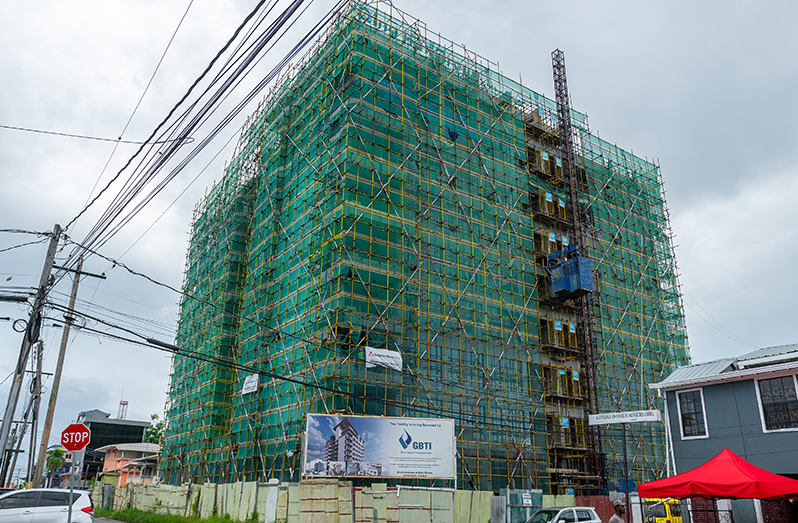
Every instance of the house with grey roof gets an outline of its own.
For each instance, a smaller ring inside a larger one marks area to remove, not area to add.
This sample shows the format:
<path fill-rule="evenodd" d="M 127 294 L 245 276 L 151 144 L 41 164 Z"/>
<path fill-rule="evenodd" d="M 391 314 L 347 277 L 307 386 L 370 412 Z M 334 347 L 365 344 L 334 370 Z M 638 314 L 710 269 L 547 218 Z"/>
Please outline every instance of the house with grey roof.
<path fill-rule="evenodd" d="M 666 398 L 665 407 L 668 442 L 677 473 L 685 472 L 703 464 L 726 447 L 751 463 L 771 472 L 798 479 L 798 343 L 759 349 L 740 356 L 680 367 L 662 381 L 649 385 Z M 735 519 L 762 520 L 760 505 L 742 501 L 733 503 Z"/>

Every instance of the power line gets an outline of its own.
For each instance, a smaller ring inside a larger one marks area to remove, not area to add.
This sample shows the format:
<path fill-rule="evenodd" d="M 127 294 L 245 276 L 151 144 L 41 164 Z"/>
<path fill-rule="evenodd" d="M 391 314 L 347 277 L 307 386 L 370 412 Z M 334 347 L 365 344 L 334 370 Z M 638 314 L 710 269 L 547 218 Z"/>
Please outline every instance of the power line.
<path fill-rule="evenodd" d="M 144 341 L 127 338 L 84 326 L 74 326 L 77 330 L 86 331 L 112 339 L 159 350 L 177 356 L 185 357 L 207 363 L 230 370 L 246 372 L 268 378 L 351 398 L 359 400 L 375 402 L 438 416 L 445 416 L 456 420 L 464 424 L 476 424 L 475 416 L 479 417 L 478 425 L 500 428 L 507 430 L 513 430 L 506 421 L 507 415 L 494 415 L 476 411 L 452 410 L 431 405 L 426 407 L 417 403 L 399 400 L 394 400 L 369 396 L 309 382 L 259 369 L 250 365 L 239 364 L 229 360 L 184 350 L 176 346 L 159 341 L 120 327 L 114 327 L 140 338 Z M 524 419 L 524 423 L 533 423 L 533 417 L 517 416 Z M 471 415 L 472 419 L 461 417 L 465 414 Z M 111 326 L 106 322 L 96 319 L 102 323 Z M 501 420 L 496 422 L 488 421 L 492 419 Z"/>
<path fill-rule="evenodd" d="M 188 5 L 165 49 L 142 94 L 119 136 L 120 140 L 124 135 L 138 110 L 162 63 L 176 35 L 187 15 L 189 10 L 193 4 L 193 0 L 190 0 Z M 118 142 L 114 147 L 110 155 L 87 197 L 87 199 L 84 205 L 88 203 L 97 185 L 108 167 L 118 148 Z"/>
<path fill-rule="evenodd" d="M 44 130 L 21 127 L 5 125 L 0 124 L 0 128 L 50 135 L 98 141 L 132 144 L 140 145 L 148 143 L 147 142 L 124 140 L 120 137 L 115 139 L 76 134 L 66 133 Z M 174 140 L 165 140 L 163 141 L 149 142 L 152 143 L 167 143 Z M 195 140 L 191 138 L 185 143 L 190 143 Z"/>
<path fill-rule="evenodd" d="M 223 311 L 223 307 L 182 290 L 175 288 L 168 284 L 159 281 L 145 274 L 136 271 L 119 261 L 101 254 L 100 253 L 75 242 L 67 237 L 67 241 L 76 245 L 80 248 L 111 263 L 124 269 L 131 274 L 145 279 L 154 284 L 172 291 L 184 297 L 191 299 L 220 311 Z M 280 331 L 280 329 L 270 326 L 250 317 L 238 314 L 236 317 L 242 320 L 250 322 L 267 330 L 280 333 L 282 335 L 288 336 L 298 341 L 304 342 L 309 344 L 316 345 L 315 342 L 294 334 Z"/>
<path fill-rule="evenodd" d="M 126 327 L 113 323 L 109 320 L 105 320 L 95 316 L 73 310 L 69 311 L 59 304 L 51 304 L 52 308 L 73 314 L 97 322 L 112 328 L 116 328 L 145 340 L 152 339 L 128 328 L 139 326 L 134 322 L 128 322 Z M 173 326 L 123 313 L 98 305 L 86 300 L 79 300 L 85 306 L 104 310 L 111 313 L 138 320 L 144 323 L 149 323 L 153 325 L 145 325 L 146 328 L 155 327 L 154 331 L 158 331 L 160 326 L 160 334 L 173 335 Z M 484 388 L 482 390 L 462 386 L 459 380 L 437 379 L 427 376 L 423 379 L 429 382 L 439 383 L 448 387 L 453 387 L 463 391 L 480 393 L 493 398 L 497 398 L 497 396 Z M 281 335 L 286 335 L 311 346 L 322 347 L 322 345 L 314 341 L 287 333 L 281 332 Z M 122 340 L 109 334 L 85 328 L 87 332 L 91 330 L 95 334 L 101 333 L 111 339 Z M 240 319 L 253 321 L 257 326 L 271 328 L 241 315 L 235 315 Z M 139 345 L 150 346 L 150 343 L 144 343 L 137 341 L 130 341 Z M 169 288 L 183 295 L 189 297 L 186 293 Z M 84 328 L 80 326 L 72 325 L 76 328 Z M 66 294 L 56 292 L 65 296 Z M 164 331 L 169 328 L 169 332 Z"/>
<path fill-rule="evenodd" d="M 21 229 L 0 229 L 0 233 L 11 233 L 28 234 L 32 234 L 40 236 L 49 236 L 52 232 L 44 232 L 32 231 Z"/>
<path fill-rule="evenodd" d="M 198 173 L 192 180 L 158 217 L 153 222 L 118 258 L 120 259 L 126 255 L 155 225 L 171 208 L 188 190 L 210 166 L 227 147 L 237 134 L 237 132 L 231 135 L 231 136 L 219 150 L 211 159 Z"/>
<path fill-rule="evenodd" d="M 197 79 L 192 84 L 181 98 L 170 110 L 166 116 L 155 128 L 145 142 L 151 144 L 151 141 L 156 135 L 167 123 L 178 109 L 188 98 L 194 90 L 210 71 L 223 54 L 230 46 L 249 22 L 260 10 L 266 0 L 260 0 L 253 10 L 247 16 L 235 31 L 233 35 L 217 53 Z M 143 144 L 120 170 L 92 200 L 66 225 L 65 229 L 67 229 L 95 203 L 99 199 L 132 163 L 144 149 Z M 169 153 L 170 158 L 176 151 L 173 148 Z M 100 224 L 97 224 L 93 230 L 96 230 Z M 182 132 L 178 137 L 178 141 L 182 136 Z M 164 162 L 157 162 L 161 164 Z"/>
<path fill-rule="evenodd" d="M 93 301 L 76 298 L 76 301 L 83 306 L 101 312 L 109 313 L 112 316 L 118 316 L 117 321 L 125 322 L 131 325 L 143 325 L 156 331 L 172 335 L 176 329 L 176 325 L 172 323 L 166 323 L 148 318 L 139 317 L 134 315 L 115 310 L 98 304 Z M 69 294 L 57 291 L 53 293 L 65 297 L 69 297 Z"/>
<path fill-rule="evenodd" d="M 271 79 L 273 75 L 268 75 L 257 88 L 231 111 L 191 153 L 185 158 L 152 190 L 144 198 L 132 211 L 109 231 L 110 223 L 120 215 L 122 210 L 138 193 L 131 193 L 128 202 L 119 206 L 119 212 L 109 222 L 102 239 L 98 239 L 99 245 L 103 245 L 125 225 L 175 177 L 192 160 L 213 140 L 220 131 L 230 123 L 233 119 Z M 212 97 L 217 103 L 226 99 L 229 95 L 230 86 L 240 83 L 247 67 L 240 65 L 235 69 L 236 75 L 224 81 L 222 86 Z M 216 109 L 207 103 L 197 115 L 192 118 L 187 125 L 192 126 L 200 126 L 205 124 Z M 164 156 L 155 157 L 156 163 L 164 163 Z M 257 50 L 252 52 L 247 56 L 247 60 L 253 60 Z M 140 188 L 155 176 L 153 175 L 140 184 Z M 221 74 L 213 81 L 214 85 L 221 79 Z M 186 111 L 181 119 L 187 119 L 189 111 Z M 269 37 L 274 34 L 270 30 Z M 281 22 L 278 28 L 285 22 Z M 209 92 L 209 87 L 205 92 Z"/>
<path fill-rule="evenodd" d="M 193 4 L 193 0 L 190 0 L 186 9 L 182 16 L 157 64 L 141 96 L 123 129 L 120 137 L 125 133 L 133 119 L 149 89 L 171 46 L 190 9 Z M 160 142 L 152 142 L 156 144 Z"/>
<path fill-rule="evenodd" d="M 191 299 L 215 309 L 220 312 L 225 312 L 222 307 L 208 300 L 204 300 L 185 291 L 177 289 L 167 284 L 158 281 L 147 275 L 133 270 L 125 264 L 94 251 L 88 251 L 93 254 L 102 258 L 111 263 L 124 269 L 133 275 L 141 277 L 157 285 L 170 290 L 186 298 Z M 296 342 L 300 342 L 315 347 L 323 347 L 323 345 L 317 342 L 292 333 L 286 332 L 245 315 L 226 312 L 226 314 L 231 314 L 239 320 L 250 322 L 256 326 L 272 332 L 278 333 L 282 336 L 291 338 Z M 444 381 L 426 377 L 426 381 L 432 381 L 449 386 L 454 386 L 470 392 L 478 392 L 494 398 L 498 397 L 486 391 L 481 391 L 475 389 L 467 388 L 463 388 L 455 382 Z M 77 313 L 94 320 L 109 326 L 115 327 L 115 325 L 98 318 L 91 317 L 82 313 Z M 120 329 L 145 339 L 146 337 L 129 330 L 123 328 Z M 138 344 L 147 345 L 146 343 L 137 342 Z M 66 240 L 75 243 L 71 239 Z"/>
<path fill-rule="evenodd" d="M 685 294 L 691 298 L 695 303 L 715 324 L 712 323 L 703 316 L 700 312 L 685 301 L 685 304 L 691 309 L 703 320 L 711 327 L 730 339 L 737 342 L 755 349 L 755 345 L 745 340 L 728 329 L 711 315 L 689 292 L 685 291 Z"/>
<path fill-rule="evenodd" d="M 136 169 L 139 173 L 130 177 L 83 242 L 84 246 L 103 245 L 123 227 L 195 158 L 215 137 L 225 127 L 274 79 L 282 68 L 328 24 L 346 3 L 340 0 L 262 80 L 213 129 L 210 133 L 137 204 L 119 221 L 122 212 L 140 194 L 143 189 L 178 151 L 180 141 L 165 146 L 156 151 L 151 147 Z M 230 95 L 230 90 L 241 83 L 244 76 L 258 63 L 261 50 L 270 51 L 290 27 L 284 27 L 304 0 L 295 0 L 247 49 L 244 55 L 230 57 L 196 101 L 190 104 L 180 116 L 163 130 L 160 136 L 183 136 L 206 123 L 221 102 Z M 153 136 L 165 126 L 171 117 L 234 39 L 248 21 L 244 22 L 234 36 L 218 54 L 206 70 L 153 133 Z M 145 147 L 142 147 L 123 169 L 103 190 L 107 190 L 110 185 Z M 73 263 L 78 254 L 73 252 L 70 259 Z M 200 106 L 200 101 L 207 95 L 209 99 Z M 261 2 L 247 20 L 252 17 L 263 2 Z M 87 210 L 88 205 L 71 223 Z M 219 83 L 215 91 L 210 90 Z"/>
<path fill-rule="evenodd" d="M 260 371 L 253 367 L 241 364 L 237 364 L 225 359 L 200 354 L 196 352 L 183 350 L 174 345 L 160 341 L 109 321 L 85 313 L 72 310 L 71 312 L 82 317 L 121 331 L 139 338 L 144 341 L 134 340 L 85 326 L 72 325 L 76 328 L 109 339 L 131 343 L 136 345 L 165 350 L 174 355 L 195 359 L 234 370 L 257 372 L 262 375 L 276 379 L 281 379 L 305 386 L 315 387 L 325 391 L 338 394 L 351 395 L 330 387 L 323 387 L 299 380 L 290 379 L 280 375 Z M 504 396 L 496 395 L 488 385 L 482 388 L 468 387 L 463 386 L 460 380 L 452 380 L 438 379 L 428 376 L 423 376 L 425 382 L 433 382 L 465 392 L 481 394 L 494 400 L 502 400 Z M 318 343 L 299 338 L 310 346 L 322 347 Z M 53 304 L 52 307 L 57 310 L 68 311 L 63 305 Z M 359 395 L 352 395 L 355 399 L 364 399 L 375 400 L 375 398 Z M 421 381 L 421 377 L 413 370 L 408 369 L 414 378 Z M 417 408 L 406 402 L 400 402 L 406 408 Z"/>
<path fill-rule="evenodd" d="M 43 243 L 47 241 L 49 239 L 45 238 L 43 238 L 38 240 L 27 242 L 9 247 L 1 249 L 0 248 L 0 253 L 5 252 L 19 248 L 32 245 Z"/>

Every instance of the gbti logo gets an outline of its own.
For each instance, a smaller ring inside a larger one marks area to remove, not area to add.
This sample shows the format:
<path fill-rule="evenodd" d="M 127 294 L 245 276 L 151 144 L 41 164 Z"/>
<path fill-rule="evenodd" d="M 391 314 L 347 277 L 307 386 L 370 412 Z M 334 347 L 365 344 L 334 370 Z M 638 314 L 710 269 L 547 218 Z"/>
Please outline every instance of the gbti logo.
<path fill-rule="evenodd" d="M 410 445 L 412 441 L 412 439 L 408 432 L 405 430 L 404 432 L 405 436 L 400 436 L 399 441 L 403 448 L 403 449 L 407 449 Z"/>

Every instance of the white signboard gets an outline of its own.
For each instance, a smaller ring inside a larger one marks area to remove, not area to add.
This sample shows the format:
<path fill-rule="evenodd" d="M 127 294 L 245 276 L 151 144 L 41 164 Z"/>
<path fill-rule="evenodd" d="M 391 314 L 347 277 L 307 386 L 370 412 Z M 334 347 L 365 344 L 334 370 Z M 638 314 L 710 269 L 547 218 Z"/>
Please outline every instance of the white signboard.
<path fill-rule="evenodd" d="M 456 479 L 454 421 L 450 419 L 418 418 L 397 418 L 308 414 L 303 463 L 304 476 L 313 477 L 353 477 L 397 477 L 443 479 Z"/>
<path fill-rule="evenodd" d="M 633 411 L 589 415 L 589 426 L 595 425 L 616 424 L 642 422 L 658 422 L 662 420 L 660 410 L 654 409 L 653 410 Z"/>
<path fill-rule="evenodd" d="M 259 374 L 253 374 L 247 376 L 244 381 L 241 394 L 244 395 L 252 392 L 256 392 L 258 388 L 259 378 Z"/>
<path fill-rule="evenodd" d="M 366 360 L 366 368 L 381 367 L 401 371 L 403 362 L 401 354 L 400 352 L 383 349 L 378 349 L 366 346 L 365 348 Z"/>

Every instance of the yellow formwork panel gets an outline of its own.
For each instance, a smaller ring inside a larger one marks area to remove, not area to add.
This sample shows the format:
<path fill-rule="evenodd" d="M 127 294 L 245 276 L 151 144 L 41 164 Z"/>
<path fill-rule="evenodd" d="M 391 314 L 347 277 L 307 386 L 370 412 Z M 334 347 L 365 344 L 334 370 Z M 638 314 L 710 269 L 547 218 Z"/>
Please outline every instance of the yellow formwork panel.
<path fill-rule="evenodd" d="M 454 521 L 458 523 L 489 523 L 491 516 L 491 500 L 493 497 L 493 492 L 477 491 L 467 491 L 457 490 L 454 494 Z"/>
<path fill-rule="evenodd" d="M 426 491 L 401 489 L 398 493 L 398 500 L 397 505 L 399 508 L 399 518 L 400 523 L 429 523 L 431 519 L 431 511 L 432 509 L 430 492 Z"/>
<path fill-rule="evenodd" d="M 300 523 L 301 505 L 300 487 L 296 486 L 289 486 L 287 498 L 287 510 L 286 519 L 287 523 Z"/>
<path fill-rule="evenodd" d="M 276 521 L 281 522 L 286 521 L 288 516 L 289 500 L 289 489 L 280 489 L 278 493 L 277 500 L 276 517 Z"/>
<path fill-rule="evenodd" d="M 450 523 L 453 521 L 454 511 L 453 503 L 454 505 L 454 492 L 450 491 L 440 491 L 434 490 L 430 492 L 431 516 L 431 523 Z"/>

